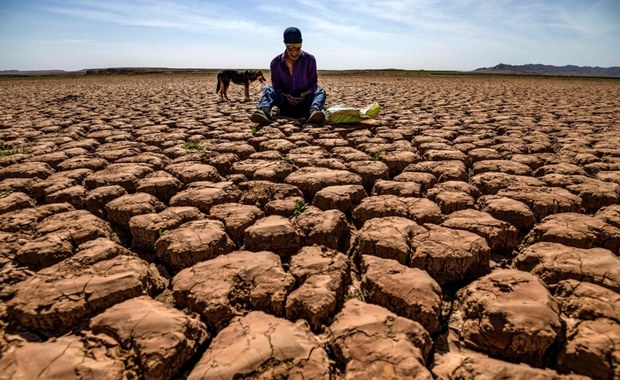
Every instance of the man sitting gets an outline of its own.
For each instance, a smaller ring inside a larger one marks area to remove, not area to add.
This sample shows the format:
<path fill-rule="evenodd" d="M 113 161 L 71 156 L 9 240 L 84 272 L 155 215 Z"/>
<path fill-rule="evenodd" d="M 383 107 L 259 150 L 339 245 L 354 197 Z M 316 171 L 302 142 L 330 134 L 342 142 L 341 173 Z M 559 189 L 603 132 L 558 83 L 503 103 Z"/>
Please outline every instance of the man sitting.
<path fill-rule="evenodd" d="M 318 87 L 316 63 L 314 56 L 302 50 L 302 36 L 300 30 L 294 27 L 289 27 L 283 33 L 286 50 L 272 60 L 270 65 L 272 86 L 265 86 L 258 106 L 258 110 L 251 115 L 251 121 L 262 124 L 268 124 L 272 122 L 272 116 L 282 115 L 298 118 L 306 118 L 304 123 L 317 124 L 323 124 L 325 120 L 323 109 L 326 97 L 325 91 Z"/>

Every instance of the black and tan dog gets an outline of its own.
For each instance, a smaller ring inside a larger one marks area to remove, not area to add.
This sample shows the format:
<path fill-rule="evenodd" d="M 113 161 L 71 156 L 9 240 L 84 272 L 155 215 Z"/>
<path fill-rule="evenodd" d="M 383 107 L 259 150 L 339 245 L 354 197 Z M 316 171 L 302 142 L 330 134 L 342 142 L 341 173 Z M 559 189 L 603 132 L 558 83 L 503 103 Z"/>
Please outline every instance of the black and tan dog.
<path fill-rule="evenodd" d="M 243 84 L 245 91 L 245 101 L 250 101 L 249 92 L 249 85 L 253 82 L 257 80 L 262 84 L 266 81 L 261 71 L 249 70 L 242 71 L 232 70 L 222 70 L 217 75 L 217 81 L 216 93 L 219 93 L 221 101 L 228 100 L 227 93 L 228 88 L 231 81 L 236 84 Z"/>

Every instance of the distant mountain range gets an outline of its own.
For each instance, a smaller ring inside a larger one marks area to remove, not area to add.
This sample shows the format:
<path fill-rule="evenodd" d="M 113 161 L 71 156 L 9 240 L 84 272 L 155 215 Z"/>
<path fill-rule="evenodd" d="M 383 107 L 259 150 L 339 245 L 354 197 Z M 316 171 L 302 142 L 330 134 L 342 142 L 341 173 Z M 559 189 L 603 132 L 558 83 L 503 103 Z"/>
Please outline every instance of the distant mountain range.
<path fill-rule="evenodd" d="M 609 68 L 597 67 L 568 65 L 564 66 L 557 66 L 538 64 L 515 65 L 503 64 L 501 63 L 493 67 L 485 68 L 478 68 L 472 72 L 483 73 L 529 75 L 546 75 L 569 76 L 587 76 L 610 77 L 620 77 L 620 67 L 607 67 Z"/>

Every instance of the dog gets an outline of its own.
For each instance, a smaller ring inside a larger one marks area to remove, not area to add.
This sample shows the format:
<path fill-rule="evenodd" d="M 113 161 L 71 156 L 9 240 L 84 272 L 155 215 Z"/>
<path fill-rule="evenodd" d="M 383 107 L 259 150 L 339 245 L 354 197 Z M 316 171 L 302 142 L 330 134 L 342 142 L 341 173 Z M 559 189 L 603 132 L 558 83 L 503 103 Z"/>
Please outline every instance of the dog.
<path fill-rule="evenodd" d="M 261 71 L 251 70 L 240 71 L 234 70 L 222 70 L 217 75 L 217 82 L 216 93 L 220 93 L 220 101 L 228 100 L 227 93 L 228 88 L 231 81 L 236 84 L 243 84 L 245 91 L 245 97 L 244 101 L 250 101 L 249 92 L 249 85 L 253 82 L 257 80 L 262 84 L 266 81 Z"/>

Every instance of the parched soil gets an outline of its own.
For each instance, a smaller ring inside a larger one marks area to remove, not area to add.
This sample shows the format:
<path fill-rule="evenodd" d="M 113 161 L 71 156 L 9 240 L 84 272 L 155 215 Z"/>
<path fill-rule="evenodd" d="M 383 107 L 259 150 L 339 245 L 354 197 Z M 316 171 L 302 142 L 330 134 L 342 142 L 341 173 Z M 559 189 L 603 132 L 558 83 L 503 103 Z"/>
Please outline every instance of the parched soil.
<path fill-rule="evenodd" d="M 322 74 L 319 83 L 328 91 L 327 106 L 345 103 L 361 108 L 377 100 L 383 108 L 379 117 L 359 124 L 312 126 L 287 118 L 260 128 L 249 121 L 261 91 L 257 83 L 251 87 L 252 102 L 244 103 L 242 87 L 232 85 L 229 102 L 218 102 L 213 75 L 160 75 L 0 80 L 0 379 L 68 378 L 91 379 L 268 379 L 272 378 L 319 379 L 543 379 L 620 379 L 620 84 L 619 80 L 485 76 L 429 76 L 378 73 Z"/>

